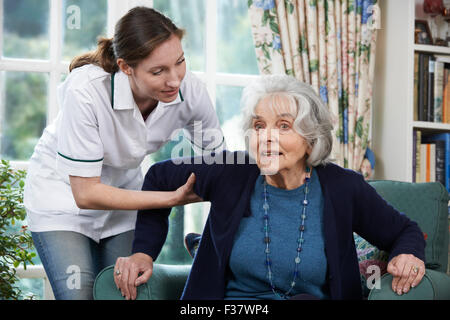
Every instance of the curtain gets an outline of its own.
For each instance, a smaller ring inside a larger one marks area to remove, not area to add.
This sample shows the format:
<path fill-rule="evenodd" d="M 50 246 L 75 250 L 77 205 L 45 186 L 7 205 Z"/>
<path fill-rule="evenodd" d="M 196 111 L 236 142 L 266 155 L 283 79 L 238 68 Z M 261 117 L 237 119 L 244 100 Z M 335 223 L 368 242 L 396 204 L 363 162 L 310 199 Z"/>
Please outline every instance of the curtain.
<path fill-rule="evenodd" d="M 369 141 L 372 103 L 372 89 L 375 61 L 376 37 L 380 22 L 380 11 L 376 0 L 248 0 L 249 12 L 255 49 L 260 74 L 274 74 L 281 73 L 291 75 L 311 85 L 330 109 L 334 116 L 333 145 L 332 156 L 338 165 L 355 170 L 359 170 Z"/>

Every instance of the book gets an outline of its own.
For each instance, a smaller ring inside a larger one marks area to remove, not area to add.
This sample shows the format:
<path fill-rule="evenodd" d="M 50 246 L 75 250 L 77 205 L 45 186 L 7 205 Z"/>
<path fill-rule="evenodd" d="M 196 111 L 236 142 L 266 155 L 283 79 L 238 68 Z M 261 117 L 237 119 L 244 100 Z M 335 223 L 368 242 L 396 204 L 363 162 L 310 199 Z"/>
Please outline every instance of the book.
<path fill-rule="evenodd" d="M 427 145 L 425 144 L 421 144 L 420 147 L 420 180 L 417 182 L 427 182 Z"/>
<path fill-rule="evenodd" d="M 435 182 L 435 143 L 423 143 L 420 148 L 421 158 L 421 182 Z"/>
<path fill-rule="evenodd" d="M 428 95 L 427 97 L 428 79 L 429 54 L 419 54 L 419 65 L 418 94 L 418 121 L 426 121 Z"/>
<path fill-rule="evenodd" d="M 430 144 L 426 144 L 427 148 L 427 182 L 435 182 L 436 180 L 436 144 L 434 143 L 428 143 Z"/>
<path fill-rule="evenodd" d="M 450 125 L 450 63 L 446 63 L 444 69 L 445 74 L 444 75 L 444 92 L 443 111 L 443 122 L 445 123 L 449 123 Z"/>
<path fill-rule="evenodd" d="M 421 164 L 420 159 L 420 154 L 421 138 L 422 132 L 418 130 L 415 130 L 415 146 L 413 147 L 414 151 L 413 160 L 413 165 L 415 172 L 414 179 L 413 181 L 417 182 L 421 182 L 420 167 Z M 414 163 L 414 158 L 415 160 L 415 166 Z"/>
<path fill-rule="evenodd" d="M 434 91 L 435 69 L 435 59 L 434 55 L 429 57 L 428 79 L 428 83 L 427 102 L 427 106 L 426 121 L 433 122 L 434 120 Z"/>
<path fill-rule="evenodd" d="M 447 114 L 450 110 L 450 109 L 448 110 L 446 109 L 450 108 L 450 85 L 449 81 L 450 71 L 450 65 L 446 63 L 444 65 L 443 86 L 443 91 L 442 112 L 442 122 L 446 123 L 447 121 Z"/>
<path fill-rule="evenodd" d="M 435 55 L 436 63 L 435 61 L 434 83 L 434 96 L 435 94 L 434 103 L 434 122 L 450 123 L 450 55 Z M 440 98 L 442 98 L 442 104 L 440 104 Z"/>
<path fill-rule="evenodd" d="M 412 148 L 413 146 L 412 155 L 412 182 L 416 182 L 417 177 L 416 174 L 417 158 L 416 160 L 417 150 L 417 130 L 413 130 L 413 141 Z"/>
<path fill-rule="evenodd" d="M 419 91 L 419 53 L 416 52 L 414 55 L 414 121 L 418 121 L 419 117 L 419 99 L 418 95 Z"/>
<path fill-rule="evenodd" d="M 434 72 L 434 88 L 433 119 L 434 122 L 442 122 L 442 103 L 443 99 L 444 79 L 444 62 L 440 61 L 437 59 L 434 64 L 435 69 Z"/>
<path fill-rule="evenodd" d="M 445 186 L 445 141 L 441 140 L 437 140 L 436 142 L 435 140 L 436 150 L 436 181 L 441 183 L 441 184 Z"/>
<path fill-rule="evenodd" d="M 422 135 L 422 141 L 428 143 L 428 142 L 443 141 L 445 142 L 445 149 L 444 153 L 445 159 L 445 186 L 448 192 L 450 193 L 450 132 L 446 132 L 448 133 L 443 133 L 428 135 Z"/>

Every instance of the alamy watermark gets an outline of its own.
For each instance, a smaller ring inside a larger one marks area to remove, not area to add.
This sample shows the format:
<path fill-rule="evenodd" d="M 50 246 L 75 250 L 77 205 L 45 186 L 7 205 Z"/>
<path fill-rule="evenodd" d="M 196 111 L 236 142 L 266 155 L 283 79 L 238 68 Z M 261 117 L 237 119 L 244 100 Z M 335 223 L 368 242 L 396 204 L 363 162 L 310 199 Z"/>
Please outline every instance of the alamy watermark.
<path fill-rule="evenodd" d="M 67 288 L 70 290 L 79 289 L 77 290 L 81 289 L 81 268 L 77 265 L 70 265 L 66 270 L 66 274 L 70 274 L 69 275 L 66 281 Z"/>
<path fill-rule="evenodd" d="M 81 29 L 81 10 L 79 6 L 75 5 L 71 5 L 67 7 L 66 12 L 67 13 L 66 26 L 69 30 L 77 29 L 77 30 Z"/>
<path fill-rule="evenodd" d="M 366 284 L 367 288 L 371 290 L 374 289 L 380 289 L 381 287 L 380 281 L 381 277 L 381 270 L 379 266 L 375 265 L 369 265 L 367 269 L 366 274 L 370 274 L 370 275 L 366 280 Z"/>

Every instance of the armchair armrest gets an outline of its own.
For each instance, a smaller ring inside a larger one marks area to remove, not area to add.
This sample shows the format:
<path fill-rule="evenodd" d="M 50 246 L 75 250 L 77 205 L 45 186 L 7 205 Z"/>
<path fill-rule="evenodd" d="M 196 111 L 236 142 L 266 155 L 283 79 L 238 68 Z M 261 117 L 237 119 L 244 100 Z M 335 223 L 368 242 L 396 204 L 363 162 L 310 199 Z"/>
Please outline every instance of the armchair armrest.
<path fill-rule="evenodd" d="M 380 280 L 380 289 L 375 288 L 370 291 L 368 299 L 371 300 L 450 300 L 450 277 L 444 273 L 435 270 L 427 269 L 426 272 L 421 282 L 416 288 L 412 288 L 409 292 L 400 296 L 393 291 L 391 287 L 393 277 L 388 273 L 383 275 Z"/>
<path fill-rule="evenodd" d="M 178 300 L 181 296 L 184 286 L 190 271 L 191 265 L 174 265 L 154 264 L 153 268 L 153 273 L 150 279 L 147 283 L 140 285 L 137 289 L 137 300 Z M 119 290 L 117 290 L 113 277 L 113 273 L 114 265 L 105 268 L 98 274 L 94 283 L 93 294 L 95 300 L 124 300 Z"/>

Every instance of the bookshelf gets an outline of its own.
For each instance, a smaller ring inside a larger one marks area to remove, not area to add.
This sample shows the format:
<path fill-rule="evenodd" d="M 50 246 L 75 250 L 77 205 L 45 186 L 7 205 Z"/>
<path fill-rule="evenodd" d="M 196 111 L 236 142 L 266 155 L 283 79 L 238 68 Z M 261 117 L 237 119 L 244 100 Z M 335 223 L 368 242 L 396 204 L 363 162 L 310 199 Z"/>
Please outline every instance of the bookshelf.
<path fill-rule="evenodd" d="M 414 23 L 416 18 L 424 20 L 428 18 L 422 9 L 423 0 L 379 0 L 381 12 L 381 28 L 378 33 L 376 56 L 376 69 L 374 83 L 372 133 L 372 147 L 376 155 L 375 179 L 387 179 L 411 182 L 413 178 L 413 130 L 419 130 L 424 134 L 446 133 L 450 132 L 450 124 L 433 122 L 417 121 L 414 116 L 414 56 L 416 52 L 450 56 L 450 47 L 445 47 L 430 45 L 420 45 L 414 43 Z M 449 30 L 438 29 L 440 37 Z"/>
<path fill-rule="evenodd" d="M 450 56 L 450 47 L 446 47 L 430 45 L 424 45 L 414 44 L 413 47 L 414 51 L 419 52 L 423 52 L 439 54 L 449 54 Z"/>

